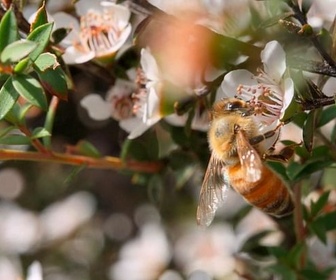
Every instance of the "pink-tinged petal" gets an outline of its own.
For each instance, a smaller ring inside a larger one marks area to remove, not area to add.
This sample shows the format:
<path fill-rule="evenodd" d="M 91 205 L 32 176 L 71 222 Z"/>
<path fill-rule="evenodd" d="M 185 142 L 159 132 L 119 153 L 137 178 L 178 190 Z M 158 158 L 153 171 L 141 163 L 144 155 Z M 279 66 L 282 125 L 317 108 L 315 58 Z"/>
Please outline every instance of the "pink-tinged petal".
<path fill-rule="evenodd" d="M 172 115 L 169 115 L 164 118 L 167 122 L 168 123 L 174 126 L 184 126 L 186 123 L 187 119 L 187 115 L 185 114 L 181 116 L 174 114 L 170 114 Z"/>
<path fill-rule="evenodd" d="M 285 91 L 283 101 L 283 106 L 281 114 L 280 119 L 282 118 L 286 109 L 287 109 L 291 102 L 294 96 L 294 83 L 292 79 L 288 78 L 284 80 L 284 89 Z"/>
<path fill-rule="evenodd" d="M 117 52 L 120 48 L 124 45 L 128 38 L 131 33 L 131 25 L 128 25 L 122 32 L 120 38 L 119 36 L 118 41 L 112 48 L 108 50 L 108 52 L 113 53 Z"/>
<path fill-rule="evenodd" d="M 267 43 L 264 49 L 261 53 L 261 59 L 264 65 L 264 70 L 269 76 L 273 78 L 274 81 L 278 83 L 281 79 L 286 69 L 286 55 L 281 45 L 276 41 L 272 41 L 268 43 Z"/>
<path fill-rule="evenodd" d="M 63 39 L 62 43 L 66 45 L 70 45 L 72 44 L 74 39 L 78 36 L 79 29 L 80 29 L 78 21 L 76 18 L 70 15 L 63 12 L 53 14 L 54 26 L 55 29 L 64 28 L 71 28 L 71 32 Z"/>
<path fill-rule="evenodd" d="M 232 71 L 225 75 L 224 79 L 221 85 L 221 89 L 224 94 L 225 97 L 234 97 L 237 93 L 237 89 L 239 85 L 254 85 L 258 82 L 254 79 L 254 75 L 250 72 L 246 70 L 242 69 L 239 70 L 236 70 Z"/>
<path fill-rule="evenodd" d="M 71 46 L 69 47 L 68 47 L 62 57 L 67 64 L 79 64 L 84 63 L 94 58 L 95 57 L 95 53 L 94 52 L 90 52 L 84 53 L 78 51 L 75 47 Z"/>
<path fill-rule="evenodd" d="M 150 88 L 148 93 L 147 106 L 147 114 L 145 122 L 149 125 L 152 125 L 158 121 L 161 117 L 159 109 L 160 101 L 159 97 L 156 92 L 154 88 Z"/>
<path fill-rule="evenodd" d="M 147 79 L 154 81 L 160 80 L 159 79 L 159 72 L 157 64 L 154 58 L 148 49 L 142 49 L 141 52 L 141 58 L 140 60 L 141 66 L 146 75 Z"/>
<path fill-rule="evenodd" d="M 129 22 L 129 21 L 131 14 L 130 10 L 127 7 L 109 2 L 105 1 L 103 1 L 102 3 L 101 1 L 101 6 L 106 9 L 114 11 L 113 12 L 115 21 L 117 22 L 118 26 L 119 29 L 123 29 Z"/>
<path fill-rule="evenodd" d="M 88 11 L 93 10 L 98 11 L 96 12 L 101 12 L 103 11 L 103 7 L 100 5 L 101 1 L 99 0 L 79 0 L 81 1 L 76 1 L 75 5 L 76 11 L 78 15 L 82 16 L 88 13 Z"/>
<path fill-rule="evenodd" d="M 87 110 L 88 114 L 92 119 L 100 121 L 108 119 L 111 117 L 111 111 L 110 104 L 103 99 L 100 95 L 96 94 L 90 94 L 86 96 L 80 101 L 80 105 Z"/>
<path fill-rule="evenodd" d="M 148 125 L 140 121 L 142 120 L 138 119 L 139 122 L 137 124 L 130 132 L 129 136 L 128 134 L 128 139 L 134 139 L 140 136 L 152 126 L 150 125 Z M 124 125 L 127 120 L 123 120 L 125 121 L 122 121 L 122 125 Z M 124 128 L 122 126 L 120 127 Z M 121 126 L 121 123 L 120 124 Z"/>

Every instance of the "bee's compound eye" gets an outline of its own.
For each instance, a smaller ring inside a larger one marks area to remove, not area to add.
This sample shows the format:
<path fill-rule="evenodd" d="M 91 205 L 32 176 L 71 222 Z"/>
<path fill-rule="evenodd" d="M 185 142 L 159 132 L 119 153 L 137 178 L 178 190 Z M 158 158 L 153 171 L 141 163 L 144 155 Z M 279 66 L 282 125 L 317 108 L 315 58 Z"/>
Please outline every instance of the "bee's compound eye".
<path fill-rule="evenodd" d="M 226 108 L 226 110 L 231 111 L 243 108 L 244 107 L 242 103 L 239 101 L 235 101 L 227 103 Z"/>

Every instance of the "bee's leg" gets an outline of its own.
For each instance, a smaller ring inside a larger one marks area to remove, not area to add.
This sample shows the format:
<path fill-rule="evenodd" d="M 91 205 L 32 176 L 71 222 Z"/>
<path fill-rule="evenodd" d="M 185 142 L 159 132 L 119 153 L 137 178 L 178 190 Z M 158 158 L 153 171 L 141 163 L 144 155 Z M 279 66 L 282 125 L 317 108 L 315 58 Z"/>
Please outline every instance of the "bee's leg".
<path fill-rule="evenodd" d="M 284 124 L 282 123 L 281 123 L 274 129 L 266 132 L 266 133 L 255 136 L 249 139 L 249 143 L 253 146 L 254 145 L 256 145 L 260 143 L 264 140 L 274 136 L 275 135 L 277 130 Z M 275 142 L 276 143 L 278 139 L 276 139 Z"/>
<path fill-rule="evenodd" d="M 295 150 L 295 148 L 301 145 L 303 143 L 293 143 L 292 145 L 286 146 L 282 149 L 281 149 L 279 153 L 275 154 L 273 154 L 274 150 L 275 149 L 271 147 L 269 151 L 263 155 L 263 158 L 266 160 L 277 161 L 282 162 L 286 162 L 293 157 Z"/>

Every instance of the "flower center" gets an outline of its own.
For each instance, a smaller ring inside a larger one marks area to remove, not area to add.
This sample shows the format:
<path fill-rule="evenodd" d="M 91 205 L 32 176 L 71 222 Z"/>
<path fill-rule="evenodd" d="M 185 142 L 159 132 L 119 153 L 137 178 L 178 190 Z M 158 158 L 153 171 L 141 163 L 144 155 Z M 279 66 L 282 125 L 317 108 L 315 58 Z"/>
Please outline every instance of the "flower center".
<path fill-rule="evenodd" d="M 130 94 L 129 96 L 123 95 L 125 96 L 115 96 L 111 98 L 111 105 L 113 109 L 113 118 L 117 120 L 121 120 L 129 118 L 133 116 L 132 107 L 133 109 L 133 102 Z"/>
<path fill-rule="evenodd" d="M 93 51 L 97 57 L 101 56 L 106 55 L 109 49 L 113 47 L 119 39 L 121 32 L 116 26 L 115 20 L 113 18 L 113 14 L 111 11 L 105 10 L 101 14 L 91 10 L 85 15 L 81 17 L 80 22 L 80 28 L 79 41 L 75 43 L 75 47 L 81 51 L 89 52 Z"/>
<path fill-rule="evenodd" d="M 240 97 L 249 102 L 249 104 L 254 110 L 255 115 L 261 122 L 269 125 L 280 118 L 281 113 L 283 106 L 283 92 L 279 85 L 274 82 L 268 75 L 260 70 L 260 75 L 253 77 L 259 82 L 255 85 L 242 85 L 242 84 L 237 87 L 237 97 Z"/>

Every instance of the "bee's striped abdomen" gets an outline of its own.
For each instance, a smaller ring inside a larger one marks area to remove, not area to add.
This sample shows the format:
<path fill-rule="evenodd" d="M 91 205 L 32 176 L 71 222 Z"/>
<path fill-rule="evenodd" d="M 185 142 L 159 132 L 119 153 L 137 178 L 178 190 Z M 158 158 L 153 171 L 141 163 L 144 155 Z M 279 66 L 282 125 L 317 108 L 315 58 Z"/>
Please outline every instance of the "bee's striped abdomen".
<path fill-rule="evenodd" d="M 228 173 L 231 185 L 238 193 L 242 195 L 247 202 L 260 209 L 264 212 L 279 217 L 290 214 L 294 208 L 294 205 L 290 194 L 287 188 L 280 178 L 264 165 L 261 176 L 261 178 L 255 182 L 247 182 L 240 164 L 229 168 L 228 169 Z"/>

